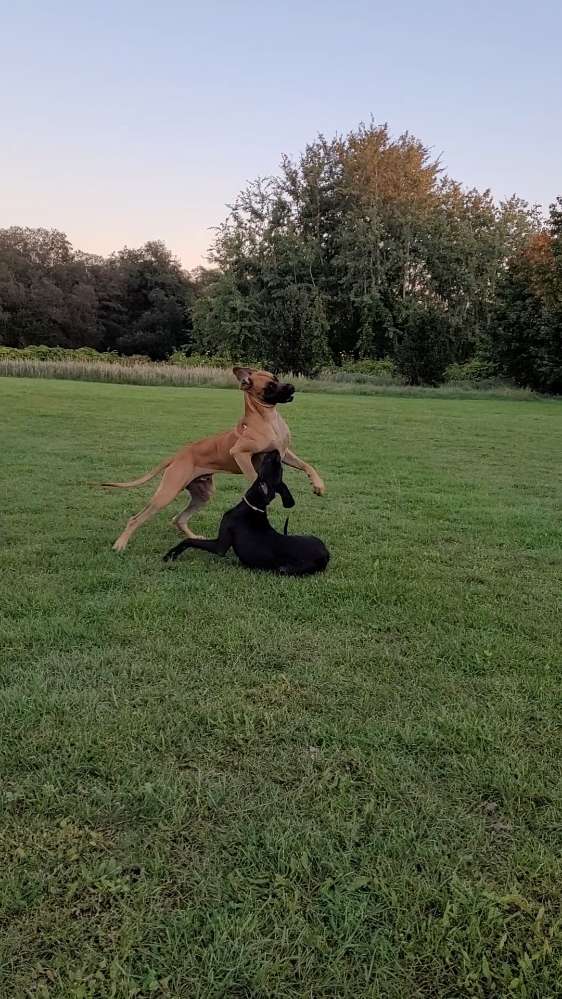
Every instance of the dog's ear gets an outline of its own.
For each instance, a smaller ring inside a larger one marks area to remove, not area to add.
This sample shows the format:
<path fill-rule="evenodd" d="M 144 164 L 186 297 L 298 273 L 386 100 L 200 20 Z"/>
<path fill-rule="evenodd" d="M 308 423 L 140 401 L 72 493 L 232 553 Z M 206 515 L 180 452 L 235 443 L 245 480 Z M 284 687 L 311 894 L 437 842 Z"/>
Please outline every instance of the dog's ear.
<path fill-rule="evenodd" d="M 291 508 L 295 506 L 295 501 L 290 491 L 284 482 L 281 482 L 277 489 L 277 491 L 281 498 L 282 502 L 284 508 Z"/>
<path fill-rule="evenodd" d="M 233 367 L 233 373 L 239 382 L 240 386 L 243 390 L 250 388 L 252 386 L 251 369 L 244 367 Z"/>

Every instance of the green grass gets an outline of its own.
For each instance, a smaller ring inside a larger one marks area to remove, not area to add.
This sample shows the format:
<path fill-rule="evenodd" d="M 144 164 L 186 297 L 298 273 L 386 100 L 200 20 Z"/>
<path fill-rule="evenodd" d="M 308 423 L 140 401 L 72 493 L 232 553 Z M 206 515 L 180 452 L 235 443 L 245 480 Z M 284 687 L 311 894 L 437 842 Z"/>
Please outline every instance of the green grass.
<path fill-rule="evenodd" d="M 183 442 L 230 425 L 240 413 L 241 396 L 223 389 L 169 389 L 41 380 L 0 380 L 2 436 L 2 652 L 0 704 L 0 992 L 2 998 L 263 997 L 410 999 L 417 997 L 552 997 L 562 995 L 561 630 L 560 626 L 562 406 L 554 403 L 301 394 L 288 411 L 297 452 L 315 463 L 328 483 L 324 499 L 314 498 L 304 477 L 286 472 L 297 501 L 290 529 L 321 534 L 333 553 L 327 575 L 302 581 L 253 575 L 235 563 L 192 552 L 171 568 L 159 560 L 174 539 L 169 510 L 140 531 L 121 558 L 110 544 L 153 487 L 107 494 L 89 483 L 140 474 Z M 196 525 L 213 535 L 220 515 L 240 495 L 241 479 L 223 476 L 216 500 Z"/>

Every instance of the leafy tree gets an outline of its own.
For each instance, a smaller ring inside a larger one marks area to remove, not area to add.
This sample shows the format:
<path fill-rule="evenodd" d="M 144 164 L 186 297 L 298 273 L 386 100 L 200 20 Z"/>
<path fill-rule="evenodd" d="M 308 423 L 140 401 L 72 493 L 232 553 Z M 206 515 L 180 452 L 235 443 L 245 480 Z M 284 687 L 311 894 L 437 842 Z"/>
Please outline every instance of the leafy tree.
<path fill-rule="evenodd" d="M 192 295 L 192 285 L 179 262 L 161 242 L 153 241 L 138 249 L 125 248 L 111 258 L 110 265 L 117 273 L 121 293 L 117 297 L 121 322 L 121 332 L 117 322 L 112 330 L 113 341 L 111 345 L 121 353 L 127 354 L 144 353 L 156 360 L 163 359 L 181 345 L 189 342 L 191 338 L 191 321 L 190 310 Z M 110 323 L 115 323 L 116 317 L 115 313 L 110 319 Z"/>
<path fill-rule="evenodd" d="M 164 358 L 180 345 L 190 344 L 191 336 L 191 308 L 195 285 L 163 243 L 152 242 L 139 249 L 124 249 L 107 260 L 74 251 L 64 234 L 54 230 L 13 228 L 0 231 L 0 339 L 7 346 L 21 347 L 31 344 L 59 345 L 65 347 L 89 346 L 104 350 L 116 349 L 123 353 L 144 353 L 156 359 Z"/>
<path fill-rule="evenodd" d="M 496 326 L 491 341 L 491 353 L 501 373 L 519 383 L 543 392 L 562 393 L 562 201 L 560 197 L 551 207 L 548 227 L 530 238 L 524 248 L 512 257 L 508 267 L 499 283 L 495 313 Z"/>
<path fill-rule="evenodd" d="M 387 126 L 371 122 L 332 140 L 320 135 L 295 160 L 284 156 L 277 176 L 257 180 L 240 193 L 220 227 L 211 254 L 212 267 L 188 275 L 162 242 L 152 241 L 137 249 L 125 248 L 106 259 L 74 251 L 63 232 L 15 227 L 0 231 L 0 342 L 14 347 L 40 343 L 70 347 L 85 346 L 164 359 L 178 349 L 266 363 L 271 367 L 313 372 L 326 363 L 365 361 L 393 363 L 408 382 L 439 382 L 448 364 L 486 358 L 486 368 L 525 385 L 561 392 L 562 236 L 562 199 L 557 200 L 545 225 L 536 209 L 515 197 L 498 204 L 488 191 L 467 190 L 446 175 L 428 148 L 408 132 L 394 139 Z"/>
<path fill-rule="evenodd" d="M 407 383 L 413 385 L 437 385 L 442 381 L 445 370 L 451 362 L 454 355 L 451 328 L 447 314 L 435 303 L 419 304 L 411 300 L 404 303 L 398 327 L 395 332 L 395 362 L 399 372 Z"/>
<path fill-rule="evenodd" d="M 330 141 L 320 135 L 295 162 L 285 156 L 278 176 L 256 181 L 240 194 L 218 232 L 212 255 L 221 275 L 204 289 L 194 312 L 194 342 L 199 349 L 272 359 L 275 364 L 311 370 L 327 359 L 337 363 L 341 357 L 399 358 L 416 381 L 423 370 L 432 382 L 450 361 L 465 361 L 481 350 L 489 337 L 498 281 L 509 257 L 538 229 L 537 211 L 515 198 L 497 206 L 488 192 L 467 191 L 442 174 L 440 164 L 423 144 L 407 133 L 394 140 L 387 127 L 371 123 Z M 294 304 L 298 300 L 309 336 L 296 332 Z M 424 341 L 431 347 L 431 360 L 424 366 L 419 356 Z M 428 323 L 435 321 L 435 335 L 429 336 Z"/>
<path fill-rule="evenodd" d="M 74 258 L 72 249 L 65 235 L 56 230 L 13 228 L 0 230 L 0 329 L 3 341 L 9 346 L 22 346 L 35 343 L 69 346 L 97 345 L 96 322 L 96 296 L 88 281 L 86 270 L 82 261 Z"/>

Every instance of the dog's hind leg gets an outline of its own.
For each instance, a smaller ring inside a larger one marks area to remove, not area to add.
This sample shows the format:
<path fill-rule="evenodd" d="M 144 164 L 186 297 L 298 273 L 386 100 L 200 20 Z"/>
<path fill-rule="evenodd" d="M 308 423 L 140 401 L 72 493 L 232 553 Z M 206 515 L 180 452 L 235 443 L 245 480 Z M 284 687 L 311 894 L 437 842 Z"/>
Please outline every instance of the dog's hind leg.
<path fill-rule="evenodd" d="M 172 501 L 191 479 L 193 474 L 193 469 L 188 469 L 171 463 L 166 470 L 154 495 L 145 508 L 137 514 L 130 518 L 124 530 L 112 546 L 114 550 L 120 552 L 124 550 L 132 536 L 140 527 L 168 505 Z"/>
<path fill-rule="evenodd" d="M 193 480 L 186 487 L 191 497 L 190 502 L 186 508 L 174 518 L 172 522 L 179 532 L 191 539 L 194 539 L 202 537 L 192 533 L 188 525 L 188 521 L 201 509 L 208 503 L 214 494 L 215 490 L 213 476 L 209 474 L 201 476 Z"/>
<path fill-rule="evenodd" d="M 226 555 L 232 544 L 230 529 L 222 523 L 219 530 L 219 538 L 210 540 L 189 538 L 183 541 L 168 551 L 163 558 L 164 561 L 175 561 L 183 551 L 189 548 L 194 548 L 218 555 L 222 556 Z"/>

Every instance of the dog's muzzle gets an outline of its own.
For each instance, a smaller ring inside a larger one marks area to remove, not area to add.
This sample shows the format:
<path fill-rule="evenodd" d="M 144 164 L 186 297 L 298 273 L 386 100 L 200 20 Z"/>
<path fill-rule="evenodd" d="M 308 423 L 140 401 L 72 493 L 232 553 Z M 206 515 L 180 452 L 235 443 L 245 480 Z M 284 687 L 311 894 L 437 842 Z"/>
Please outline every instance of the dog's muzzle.
<path fill-rule="evenodd" d="M 281 403 L 287 403 L 292 401 L 295 393 L 295 387 L 291 384 L 288 383 L 281 386 L 277 397 L 277 401 Z"/>

